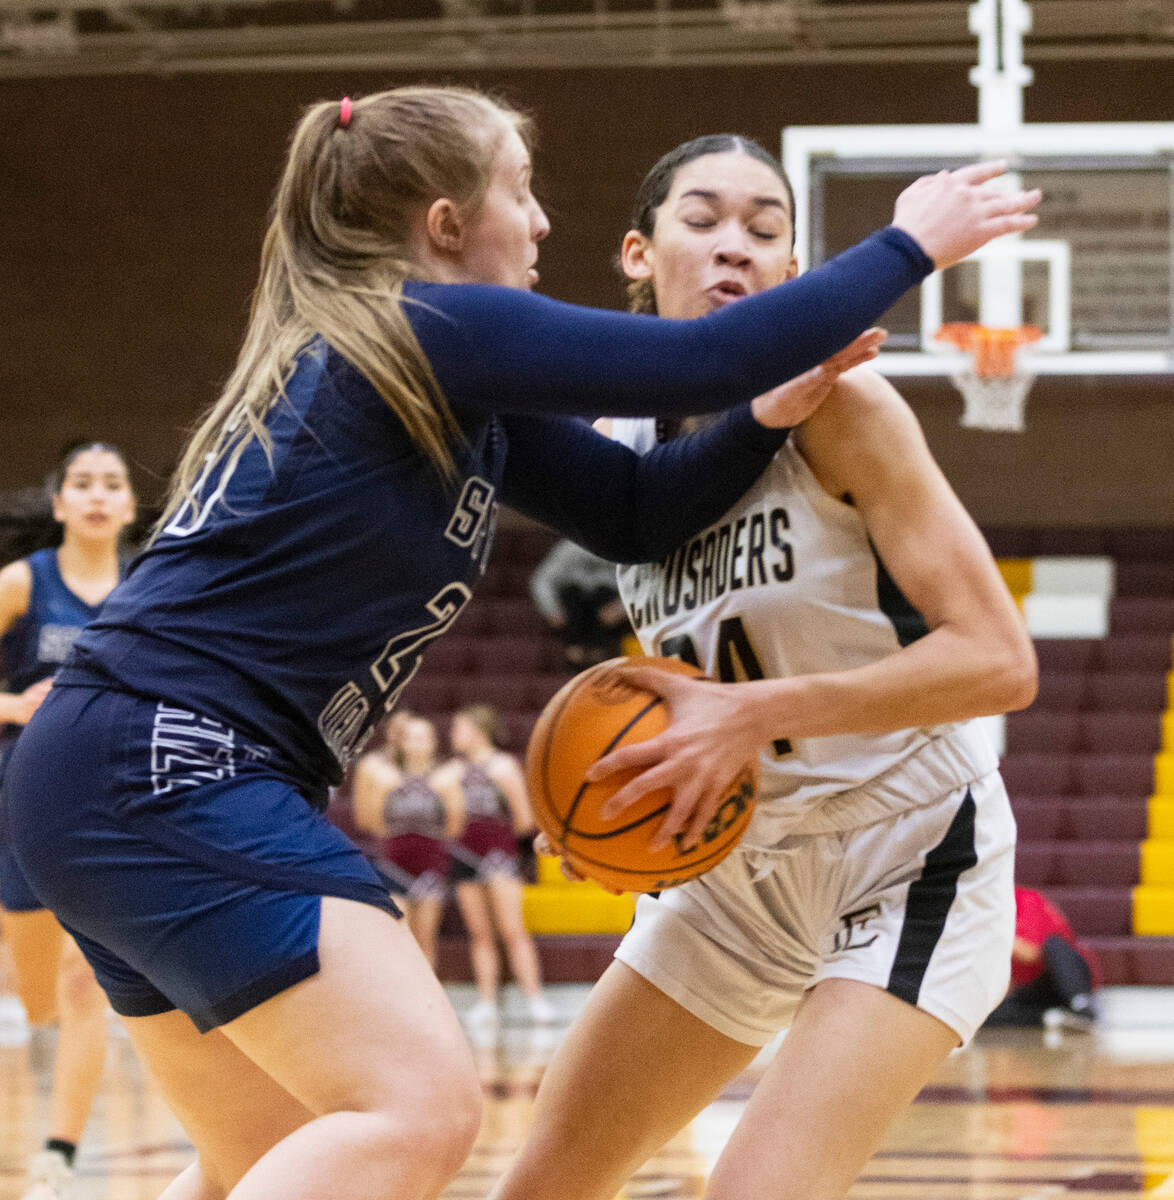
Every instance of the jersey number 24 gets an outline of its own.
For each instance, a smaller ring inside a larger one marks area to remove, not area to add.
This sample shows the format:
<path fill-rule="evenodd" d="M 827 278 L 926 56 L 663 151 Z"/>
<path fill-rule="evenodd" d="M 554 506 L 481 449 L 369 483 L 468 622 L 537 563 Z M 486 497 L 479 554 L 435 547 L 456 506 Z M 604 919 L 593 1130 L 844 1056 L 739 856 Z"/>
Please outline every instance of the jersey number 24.
<path fill-rule="evenodd" d="M 724 683 L 731 683 L 764 679 L 765 675 L 740 616 L 723 618 L 719 625 L 717 644 L 717 672 L 719 680 Z M 704 670 L 692 638 L 686 634 L 679 634 L 664 639 L 660 644 L 660 653 L 667 657 L 675 657 Z M 774 739 L 773 746 L 777 757 L 791 752 L 793 748 L 788 738 Z"/>

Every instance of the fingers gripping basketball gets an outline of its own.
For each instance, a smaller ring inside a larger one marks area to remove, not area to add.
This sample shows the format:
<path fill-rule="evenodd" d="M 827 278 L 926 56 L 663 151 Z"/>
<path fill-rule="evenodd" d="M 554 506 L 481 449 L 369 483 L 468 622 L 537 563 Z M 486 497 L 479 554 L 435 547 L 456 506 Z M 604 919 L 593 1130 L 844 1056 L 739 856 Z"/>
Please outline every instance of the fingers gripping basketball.
<path fill-rule="evenodd" d="M 597 665 L 571 679 L 548 703 L 532 731 L 526 757 L 527 782 L 538 825 L 575 870 L 609 888 L 640 892 L 663 890 L 686 881 L 718 864 L 736 844 L 753 814 L 756 781 L 755 764 L 749 762 L 723 790 L 721 804 L 695 843 L 679 832 L 665 849 L 653 851 L 649 842 L 668 811 L 673 796 L 668 789 L 651 790 L 614 820 L 604 820 L 600 813 L 607 800 L 638 772 L 618 772 L 592 784 L 583 778 L 592 763 L 621 746 L 655 737 L 669 725 L 669 715 L 663 699 L 616 676 L 615 668 L 626 660 L 619 659 Z M 677 659 L 641 658 L 640 664 L 701 677 L 703 672 Z"/>

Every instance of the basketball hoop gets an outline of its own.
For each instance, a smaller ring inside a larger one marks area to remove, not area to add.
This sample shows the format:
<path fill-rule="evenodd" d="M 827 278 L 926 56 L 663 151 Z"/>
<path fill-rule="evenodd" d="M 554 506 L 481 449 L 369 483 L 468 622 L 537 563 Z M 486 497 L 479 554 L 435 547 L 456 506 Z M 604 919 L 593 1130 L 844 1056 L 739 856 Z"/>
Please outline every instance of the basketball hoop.
<path fill-rule="evenodd" d="M 964 409 L 960 424 L 964 427 L 1000 432 L 1021 432 L 1024 428 L 1024 410 L 1027 395 L 1035 376 L 1018 368 L 1015 352 L 1020 346 L 1041 339 L 1041 330 L 1035 326 L 991 327 L 976 323 L 948 323 L 938 330 L 934 340 L 950 342 L 960 349 L 973 355 L 974 363 L 971 369 L 952 374 L 952 380 L 964 398 Z"/>

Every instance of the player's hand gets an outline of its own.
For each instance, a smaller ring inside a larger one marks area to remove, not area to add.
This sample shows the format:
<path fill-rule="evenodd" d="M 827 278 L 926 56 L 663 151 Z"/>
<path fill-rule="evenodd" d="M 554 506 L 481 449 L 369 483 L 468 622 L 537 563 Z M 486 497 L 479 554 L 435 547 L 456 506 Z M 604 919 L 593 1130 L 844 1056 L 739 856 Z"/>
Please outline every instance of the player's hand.
<path fill-rule="evenodd" d="M 752 400 L 752 413 L 759 424 L 769 428 L 783 428 L 797 425 L 808 418 L 827 397 L 841 374 L 876 357 L 880 346 L 887 337 L 887 332 L 877 327 L 864 332 L 846 347 L 819 365 L 772 390 Z"/>
<path fill-rule="evenodd" d="M 663 849 L 678 832 L 684 831 L 686 844 L 694 844 L 727 796 L 729 785 L 746 765 L 755 761 L 771 735 L 761 731 L 761 706 L 756 703 L 754 684 L 720 684 L 636 664 L 616 667 L 617 677 L 665 698 L 672 719 L 668 729 L 654 738 L 621 747 L 591 765 L 585 778 L 594 783 L 617 771 L 634 770 L 641 772 L 617 791 L 600 813 L 606 819 L 613 819 L 645 793 L 662 788 L 671 789 L 673 796 L 668 813 L 650 842 L 653 849 Z"/>
<path fill-rule="evenodd" d="M 535 835 L 533 846 L 536 854 L 547 857 L 558 857 L 560 861 L 560 870 L 564 877 L 571 881 L 579 882 L 584 878 L 562 857 L 560 849 L 544 832 L 540 832 Z"/>
<path fill-rule="evenodd" d="M 953 265 L 998 236 L 1030 230 L 1038 223 L 1038 215 L 1030 211 L 1042 198 L 1039 189 L 1010 192 L 994 181 L 1008 170 L 1006 162 L 984 162 L 919 178 L 901 193 L 896 202 L 893 223 L 911 235 L 940 269 Z"/>
<path fill-rule="evenodd" d="M 16 701 L 11 716 L 12 724 L 27 724 L 37 709 L 51 690 L 53 681 L 50 677 L 33 684 L 15 697 Z"/>

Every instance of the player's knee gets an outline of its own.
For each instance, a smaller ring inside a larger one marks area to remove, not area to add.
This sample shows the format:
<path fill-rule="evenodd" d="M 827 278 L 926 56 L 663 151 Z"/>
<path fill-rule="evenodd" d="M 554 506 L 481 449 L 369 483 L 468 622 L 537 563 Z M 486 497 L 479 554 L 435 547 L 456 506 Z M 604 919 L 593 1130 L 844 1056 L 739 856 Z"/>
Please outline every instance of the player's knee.
<path fill-rule="evenodd" d="M 429 1164 L 435 1179 L 442 1184 L 456 1174 L 469 1155 L 480 1127 L 482 1107 L 481 1087 L 474 1072 L 453 1071 L 443 1082 L 438 1084 L 426 1103 L 414 1102 L 407 1117 L 407 1128 L 397 1121 L 394 1132 L 397 1141 L 409 1146 L 417 1160 Z"/>
<path fill-rule="evenodd" d="M 442 1157 L 446 1157 L 454 1173 L 464 1162 L 471 1150 L 479 1130 L 482 1117 L 483 1097 L 480 1082 L 474 1070 L 464 1072 L 454 1071 L 446 1086 L 440 1125 L 444 1127 L 440 1132 L 443 1145 L 438 1148 Z"/>

